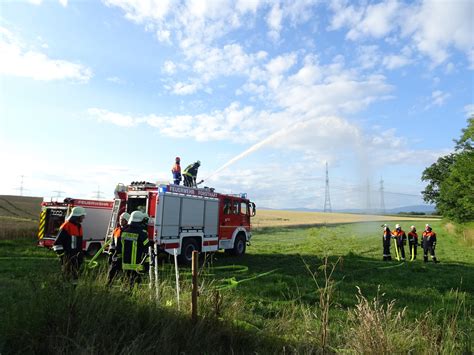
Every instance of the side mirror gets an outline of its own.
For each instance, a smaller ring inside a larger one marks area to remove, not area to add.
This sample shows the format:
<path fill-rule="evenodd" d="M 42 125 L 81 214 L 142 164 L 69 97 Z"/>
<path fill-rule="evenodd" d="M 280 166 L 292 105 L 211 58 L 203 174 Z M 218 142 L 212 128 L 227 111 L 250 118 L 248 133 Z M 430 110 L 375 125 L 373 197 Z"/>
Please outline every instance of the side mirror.
<path fill-rule="evenodd" d="M 256 207 L 255 203 L 251 202 L 251 215 L 253 218 L 256 214 Z"/>

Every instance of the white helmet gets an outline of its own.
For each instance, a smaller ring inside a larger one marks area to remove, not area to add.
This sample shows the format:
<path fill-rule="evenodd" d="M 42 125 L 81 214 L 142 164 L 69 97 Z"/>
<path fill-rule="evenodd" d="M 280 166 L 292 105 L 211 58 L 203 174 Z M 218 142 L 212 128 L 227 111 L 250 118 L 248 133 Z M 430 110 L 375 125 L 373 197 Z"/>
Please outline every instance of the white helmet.
<path fill-rule="evenodd" d="M 417 228 L 413 225 L 409 228 L 414 229 L 415 229 Z"/>
<path fill-rule="evenodd" d="M 79 206 L 72 208 L 70 215 L 67 218 L 67 220 L 70 220 L 71 217 L 75 217 L 86 216 L 86 211 L 83 207 Z"/>
<path fill-rule="evenodd" d="M 140 211 L 133 211 L 130 216 L 129 223 L 138 222 L 142 222 L 145 217 L 145 214 Z"/>
<path fill-rule="evenodd" d="M 125 219 L 128 223 L 130 219 L 130 214 L 126 212 L 123 212 L 120 216 L 120 220 Z"/>
<path fill-rule="evenodd" d="M 431 227 L 428 223 L 427 225 L 426 223 L 425 228 L 430 228 Z"/>
<path fill-rule="evenodd" d="M 400 224 L 396 224 L 395 227 L 396 229 L 401 228 Z"/>

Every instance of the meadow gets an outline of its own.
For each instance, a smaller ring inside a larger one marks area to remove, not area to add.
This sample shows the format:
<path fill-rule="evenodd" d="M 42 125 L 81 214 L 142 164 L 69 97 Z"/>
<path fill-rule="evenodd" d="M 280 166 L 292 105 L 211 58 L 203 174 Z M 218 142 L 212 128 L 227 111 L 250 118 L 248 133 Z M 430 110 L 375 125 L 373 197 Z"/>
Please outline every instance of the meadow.
<path fill-rule="evenodd" d="M 199 308 L 199 320 L 193 324 L 190 315 L 190 269 L 180 267 L 180 307 L 176 300 L 173 264 L 163 258 L 160 265 L 160 292 L 158 301 L 146 283 L 130 292 L 125 282 L 117 281 L 112 288 L 105 288 L 105 259 L 96 269 L 85 268 L 78 286 L 74 287 L 61 279 L 58 262 L 52 252 L 36 247 L 34 239 L 0 240 L 0 353 L 230 353 L 403 353 L 472 353 L 474 286 L 474 250 L 465 233 L 440 221 L 430 221 L 438 235 L 437 254 L 441 264 L 423 263 L 420 248 L 418 259 L 412 262 L 381 262 L 381 221 L 305 227 L 269 227 L 256 230 L 244 257 L 237 258 L 218 253 L 201 257 Z M 421 230 L 424 220 L 399 220 L 405 228 L 414 223 Z"/>

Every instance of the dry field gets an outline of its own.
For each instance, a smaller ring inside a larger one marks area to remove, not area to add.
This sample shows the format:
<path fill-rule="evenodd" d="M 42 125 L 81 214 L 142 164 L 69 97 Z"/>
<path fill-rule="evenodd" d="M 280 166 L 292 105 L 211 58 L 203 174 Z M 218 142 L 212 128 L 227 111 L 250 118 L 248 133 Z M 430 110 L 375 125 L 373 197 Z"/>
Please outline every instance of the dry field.
<path fill-rule="evenodd" d="M 310 212 L 275 210 L 257 210 L 257 215 L 253 218 L 252 223 L 254 228 L 276 227 L 283 227 L 304 226 L 361 222 L 378 221 L 383 222 L 398 221 L 431 220 L 439 220 L 434 218 L 413 216 L 409 217 L 395 216 L 368 215 L 362 214 L 336 213 Z"/>
<path fill-rule="evenodd" d="M 0 239 L 11 239 L 28 237 L 35 238 L 38 231 L 38 222 L 41 206 L 42 198 L 34 197 L 16 196 L 0 195 Z"/>

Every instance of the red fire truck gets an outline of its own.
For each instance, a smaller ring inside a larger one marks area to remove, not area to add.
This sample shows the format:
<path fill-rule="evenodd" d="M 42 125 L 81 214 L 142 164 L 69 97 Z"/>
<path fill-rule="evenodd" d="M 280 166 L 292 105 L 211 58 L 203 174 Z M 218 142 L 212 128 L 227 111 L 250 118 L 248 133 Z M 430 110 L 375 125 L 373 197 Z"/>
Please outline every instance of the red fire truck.
<path fill-rule="evenodd" d="M 85 208 L 87 215 L 82 224 L 83 230 L 83 250 L 90 255 L 94 255 L 102 246 L 112 212 L 113 205 L 113 201 L 93 200 L 67 198 L 62 202 L 44 202 L 41 204 L 42 208 L 40 216 L 38 236 L 38 245 L 41 246 L 51 248 L 58 233 L 60 227 L 73 207 L 80 206 Z"/>
<path fill-rule="evenodd" d="M 114 207 L 107 234 L 107 238 L 111 238 L 113 230 L 116 225 L 119 214 L 125 211 L 129 213 L 138 210 L 145 213 L 150 217 L 148 225 L 149 239 L 154 240 L 158 251 L 174 254 L 176 248 L 180 261 L 188 264 L 191 260 L 193 251 L 208 252 L 223 250 L 235 255 L 243 255 L 251 238 L 251 229 L 250 218 L 256 215 L 256 205 L 249 200 L 245 194 L 234 195 L 217 193 L 212 188 L 192 188 L 175 185 L 158 185 L 146 182 L 133 182 L 128 186 L 118 185 L 115 192 L 116 196 Z"/>

